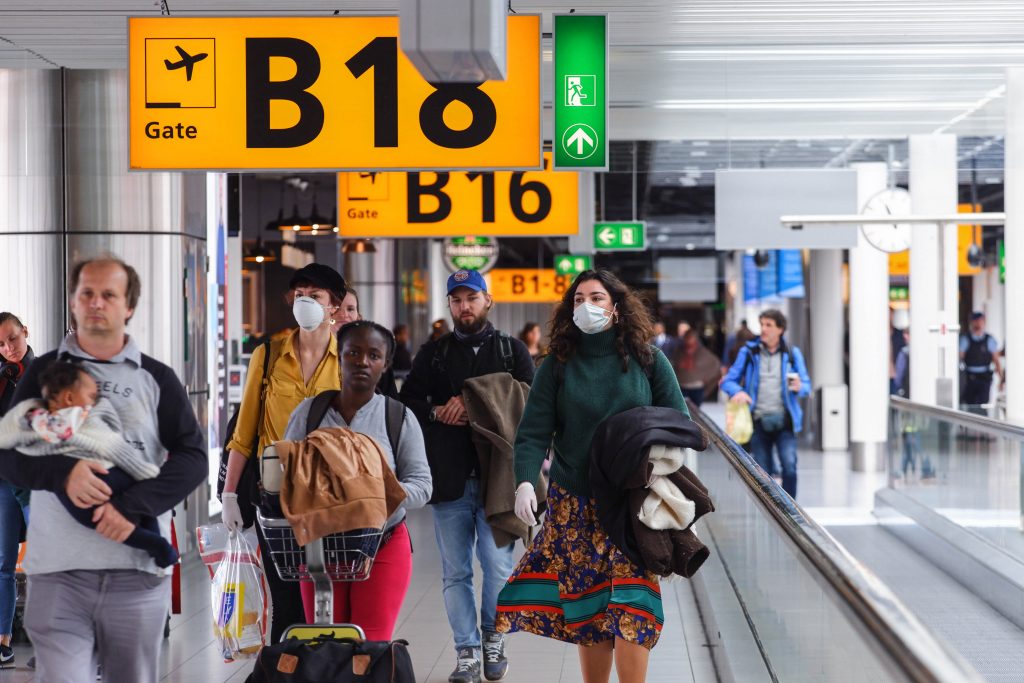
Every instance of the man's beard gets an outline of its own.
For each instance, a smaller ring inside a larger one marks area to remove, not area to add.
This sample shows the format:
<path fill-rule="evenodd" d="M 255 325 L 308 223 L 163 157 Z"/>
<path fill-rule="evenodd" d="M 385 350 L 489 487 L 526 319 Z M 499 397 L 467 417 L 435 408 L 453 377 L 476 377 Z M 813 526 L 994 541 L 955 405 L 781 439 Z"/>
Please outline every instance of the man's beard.
<path fill-rule="evenodd" d="M 453 324 L 456 330 L 465 335 L 473 335 L 483 330 L 487 323 L 487 311 L 485 311 L 470 321 L 466 322 L 460 317 L 453 317 Z"/>

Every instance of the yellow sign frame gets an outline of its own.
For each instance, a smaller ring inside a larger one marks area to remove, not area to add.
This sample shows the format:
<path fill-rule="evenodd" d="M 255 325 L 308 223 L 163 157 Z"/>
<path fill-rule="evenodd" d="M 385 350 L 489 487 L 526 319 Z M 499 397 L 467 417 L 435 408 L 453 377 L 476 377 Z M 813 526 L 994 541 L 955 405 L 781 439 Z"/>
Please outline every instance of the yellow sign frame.
<path fill-rule="evenodd" d="M 444 237 L 472 235 L 523 236 L 573 235 L 579 232 L 579 184 L 584 181 L 578 171 L 551 171 L 551 153 L 544 152 L 544 170 L 520 172 L 434 172 L 412 173 L 351 171 L 338 174 L 337 185 L 339 234 L 343 237 Z M 410 191 L 417 195 L 410 202 Z"/>
<path fill-rule="evenodd" d="M 480 170 L 533 169 L 541 168 L 541 23 L 539 15 L 516 14 L 508 17 L 507 79 L 476 84 L 428 84 L 398 46 L 398 18 L 393 16 L 297 17 L 129 17 L 128 22 L 129 70 L 129 168 L 155 170 L 446 170 L 454 168 Z"/>

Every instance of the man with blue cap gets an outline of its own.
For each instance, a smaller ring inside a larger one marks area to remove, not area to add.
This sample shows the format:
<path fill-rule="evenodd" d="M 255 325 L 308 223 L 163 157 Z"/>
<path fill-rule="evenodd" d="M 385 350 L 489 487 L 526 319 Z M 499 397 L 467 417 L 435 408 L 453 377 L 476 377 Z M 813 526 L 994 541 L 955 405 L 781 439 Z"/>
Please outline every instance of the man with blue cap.
<path fill-rule="evenodd" d="M 480 476 L 480 464 L 462 395 L 463 384 L 470 378 L 507 371 L 517 380 L 532 384 L 534 365 L 526 346 L 517 339 L 496 330 L 487 318 L 493 302 L 482 274 L 474 270 L 458 270 L 447 279 L 447 295 L 454 331 L 422 345 L 398 397 L 416 414 L 423 429 L 433 481 L 433 507 L 435 531 L 442 559 L 444 601 L 457 652 L 457 666 L 448 679 L 452 683 L 481 683 L 481 670 L 488 681 L 502 680 L 508 668 L 503 638 L 495 629 L 497 596 L 513 569 L 513 544 L 498 548 L 486 518 Z M 478 631 L 473 562 L 474 545 L 483 573 L 483 594 Z M 483 666 L 479 655 L 482 646 Z"/>

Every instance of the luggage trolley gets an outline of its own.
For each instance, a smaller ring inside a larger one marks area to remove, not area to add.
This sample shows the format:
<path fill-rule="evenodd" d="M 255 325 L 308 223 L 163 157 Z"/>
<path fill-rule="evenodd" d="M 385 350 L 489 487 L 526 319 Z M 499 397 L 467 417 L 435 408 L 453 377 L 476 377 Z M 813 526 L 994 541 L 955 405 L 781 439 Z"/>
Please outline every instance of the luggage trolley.
<path fill-rule="evenodd" d="M 282 641 L 291 638 L 314 640 L 320 636 L 365 640 L 365 635 L 359 625 L 333 623 L 333 581 L 362 581 L 368 578 L 383 535 L 383 529 L 365 529 L 329 535 L 302 546 L 298 544 L 291 526 L 286 518 L 265 517 L 258 507 L 256 517 L 270 549 L 270 559 L 282 581 L 312 580 L 314 587 L 314 624 L 295 624 L 288 627 L 282 635 Z"/>

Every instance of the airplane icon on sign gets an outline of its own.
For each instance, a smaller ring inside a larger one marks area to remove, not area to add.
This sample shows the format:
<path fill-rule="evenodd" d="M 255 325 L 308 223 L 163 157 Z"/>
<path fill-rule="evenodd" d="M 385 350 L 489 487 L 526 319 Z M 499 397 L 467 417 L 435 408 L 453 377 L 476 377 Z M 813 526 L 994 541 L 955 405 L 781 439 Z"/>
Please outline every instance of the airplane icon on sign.
<path fill-rule="evenodd" d="M 175 45 L 175 49 L 182 59 L 177 62 L 172 62 L 168 59 L 163 59 L 167 70 L 176 70 L 184 67 L 186 70 L 186 80 L 191 81 L 194 67 L 196 63 L 208 57 L 208 53 L 198 53 L 195 55 L 189 55 L 184 49 L 179 46 Z"/>

